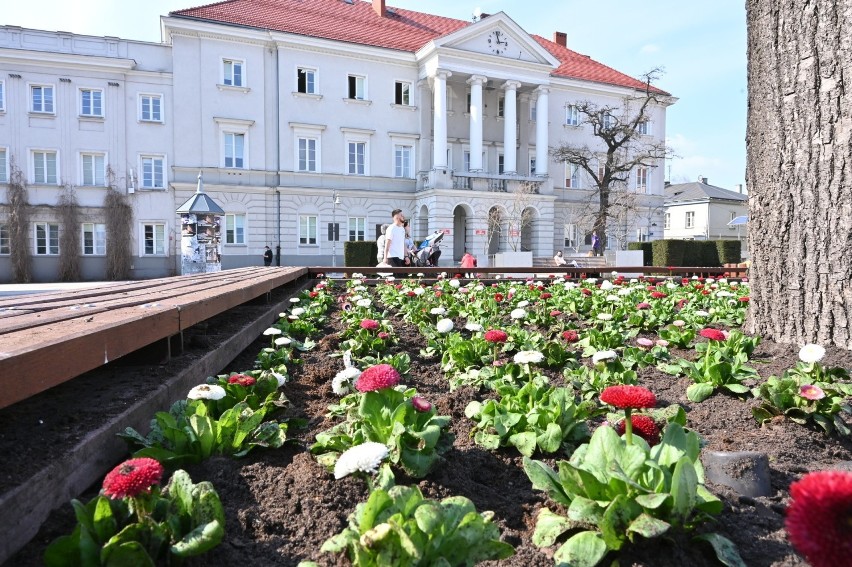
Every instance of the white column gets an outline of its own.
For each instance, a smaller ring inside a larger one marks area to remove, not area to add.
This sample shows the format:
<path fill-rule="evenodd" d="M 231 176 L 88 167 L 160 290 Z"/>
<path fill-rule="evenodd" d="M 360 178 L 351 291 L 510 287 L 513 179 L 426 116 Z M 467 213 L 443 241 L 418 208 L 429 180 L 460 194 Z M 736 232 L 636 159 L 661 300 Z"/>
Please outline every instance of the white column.
<path fill-rule="evenodd" d="M 439 70 L 435 72 L 433 89 L 434 95 L 434 107 L 433 126 L 434 138 L 433 145 L 434 149 L 433 156 L 433 169 L 447 169 L 447 92 L 446 81 L 451 75 L 450 71 Z"/>
<path fill-rule="evenodd" d="M 549 150 L 548 144 L 549 142 L 549 123 L 548 100 L 549 88 L 545 86 L 539 86 L 536 90 L 537 95 L 536 108 L 536 162 L 535 175 L 542 176 L 548 176 Z"/>
<path fill-rule="evenodd" d="M 517 174 L 517 89 L 521 86 L 521 82 L 509 80 L 504 83 L 503 88 L 505 90 L 504 107 L 504 173 L 509 174 Z"/>
<path fill-rule="evenodd" d="M 469 110 L 470 120 L 470 129 L 469 133 L 470 147 L 470 171 L 479 171 L 483 170 L 482 156 L 483 144 L 483 124 L 482 111 L 483 107 L 482 94 L 483 85 L 487 82 L 487 78 L 480 75 L 474 75 L 466 82 L 470 85 L 471 91 L 471 102 Z"/>

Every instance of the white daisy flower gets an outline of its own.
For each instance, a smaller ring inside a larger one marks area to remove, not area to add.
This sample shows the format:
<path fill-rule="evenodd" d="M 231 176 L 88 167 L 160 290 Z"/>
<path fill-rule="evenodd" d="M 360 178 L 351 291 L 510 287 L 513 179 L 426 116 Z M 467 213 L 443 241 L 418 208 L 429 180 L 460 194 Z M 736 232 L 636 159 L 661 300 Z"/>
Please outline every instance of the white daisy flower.
<path fill-rule="evenodd" d="M 439 320 L 436 324 L 436 328 L 438 332 L 444 334 L 448 333 L 453 330 L 454 325 L 452 320 L 446 318 Z"/>
<path fill-rule="evenodd" d="M 363 285 L 358 285 L 353 288 L 354 291 L 361 292 L 365 292 L 367 291 L 367 287 Z"/>
<path fill-rule="evenodd" d="M 280 318 L 285 318 L 289 315 L 285 312 L 282 312 L 278 314 L 279 319 Z"/>
<path fill-rule="evenodd" d="M 530 302 L 526 300 L 521 300 L 523 301 L 518 302 L 517 307 L 519 308 L 523 308 L 529 305 Z"/>
<path fill-rule="evenodd" d="M 300 316 L 306 312 L 307 311 L 303 308 L 299 307 L 291 309 L 291 314 L 296 316 Z"/>
<path fill-rule="evenodd" d="M 459 288 L 460 286 L 461 285 L 459 280 L 457 279 L 453 279 L 449 281 L 449 285 L 454 288 Z"/>
<path fill-rule="evenodd" d="M 595 284 L 597 283 L 597 279 L 595 278 L 587 278 L 585 281 L 585 283 L 591 284 Z"/>
<path fill-rule="evenodd" d="M 348 350 L 343 353 L 343 361 L 346 368 L 351 367 L 353 366 L 352 361 L 352 354 L 351 350 Z"/>
<path fill-rule="evenodd" d="M 715 279 L 713 278 L 707 278 L 706 281 L 706 283 L 710 284 L 714 283 Z"/>
<path fill-rule="evenodd" d="M 724 290 L 719 290 L 721 291 L 716 292 L 716 297 L 724 298 L 727 297 L 733 297 L 733 294 L 729 292 Z"/>
<path fill-rule="evenodd" d="M 417 287 L 413 289 L 415 295 L 419 296 L 425 293 L 425 289 L 421 287 Z"/>
<path fill-rule="evenodd" d="M 565 282 L 563 286 L 565 290 L 569 291 L 578 287 L 576 283 L 572 282 Z"/>
<path fill-rule="evenodd" d="M 205 384 L 201 384 L 192 388 L 187 395 L 187 398 L 193 400 L 203 399 L 212 400 L 219 400 L 225 397 L 226 393 L 225 389 L 217 385 Z"/>
<path fill-rule="evenodd" d="M 356 305 L 359 307 L 366 308 L 371 306 L 372 302 L 370 299 L 361 299 L 356 302 Z"/>
<path fill-rule="evenodd" d="M 693 313 L 697 316 L 702 317 L 707 317 L 711 314 L 709 312 L 702 310 L 698 310 Z"/>
<path fill-rule="evenodd" d="M 350 281 L 354 285 L 360 285 L 363 281 L 359 278 L 363 278 L 363 274 L 359 274 L 355 273 L 357 274 L 353 274 L 353 278 L 355 278 Z"/>
<path fill-rule="evenodd" d="M 272 376 L 276 378 L 278 387 L 280 387 L 286 384 L 287 380 L 287 375 L 273 371 L 271 372 Z"/>
<path fill-rule="evenodd" d="M 604 362 L 610 360 L 614 360 L 618 357 L 617 353 L 613 350 L 605 350 L 596 352 L 592 357 L 592 361 L 595 365 L 600 362 Z"/>
<path fill-rule="evenodd" d="M 465 329 L 473 332 L 478 332 L 480 331 L 484 328 L 481 324 L 473 322 L 467 322 L 465 326 Z"/>
<path fill-rule="evenodd" d="M 264 336 L 282 335 L 282 331 L 277 328 L 271 327 L 266 329 L 263 333 Z"/>
<path fill-rule="evenodd" d="M 476 292 L 477 291 L 481 291 L 485 289 L 485 286 L 482 284 L 480 284 L 475 287 Z"/>
<path fill-rule="evenodd" d="M 292 343 L 292 339 L 288 337 L 280 337 L 274 340 L 274 344 L 277 346 L 287 346 L 291 344 Z"/>
<path fill-rule="evenodd" d="M 824 347 L 816 344 L 805 344 L 800 350 L 798 356 L 803 362 L 811 364 L 818 362 L 825 356 L 826 352 Z"/>
<path fill-rule="evenodd" d="M 609 321 L 613 319 L 613 315 L 608 313 L 601 313 L 597 315 L 597 319 L 600 320 L 605 321 Z"/>
<path fill-rule="evenodd" d="M 672 322 L 673 325 L 677 327 L 684 327 L 686 323 L 685 322 L 684 320 L 677 319 Z"/>
<path fill-rule="evenodd" d="M 384 444 L 373 442 L 364 442 L 366 443 L 352 447 L 344 452 L 339 456 L 334 468 L 334 473 L 335 479 L 340 479 L 355 472 L 375 473 L 382 462 L 388 455 L 388 448 Z"/>
<path fill-rule="evenodd" d="M 430 313 L 434 315 L 442 315 L 446 313 L 446 309 L 442 307 L 435 307 L 430 310 Z"/>
<path fill-rule="evenodd" d="M 537 351 L 529 350 L 524 351 L 520 351 L 514 355 L 514 362 L 518 364 L 537 364 L 543 361 L 544 357 L 543 353 Z"/>
<path fill-rule="evenodd" d="M 720 278 L 720 279 L 716 281 L 720 284 L 726 284 L 728 283 L 728 279 L 726 278 Z M 733 282 L 732 285 L 736 283 L 737 282 Z"/>
<path fill-rule="evenodd" d="M 620 296 L 624 296 L 628 295 L 632 293 L 632 289 L 628 288 L 625 287 L 618 290 L 618 295 Z"/>
<path fill-rule="evenodd" d="M 347 367 L 337 373 L 332 381 L 332 390 L 337 395 L 344 395 L 349 393 L 351 384 L 360 376 L 361 372 L 358 368 L 352 367 Z"/>
<path fill-rule="evenodd" d="M 666 284 L 666 288 L 672 290 L 676 289 L 679 287 L 678 285 L 671 282 L 670 282 Z"/>
<path fill-rule="evenodd" d="M 600 289 L 604 291 L 610 290 L 614 287 L 612 283 L 608 280 L 603 280 L 605 281 L 602 281 Z"/>
<path fill-rule="evenodd" d="M 355 302 L 359 301 L 359 300 L 363 299 L 363 296 L 359 294 L 354 294 L 350 299 L 350 301 Z"/>
<path fill-rule="evenodd" d="M 609 302 L 616 302 L 620 301 L 620 298 L 616 295 L 611 294 L 607 295 L 605 299 Z"/>
<path fill-rule="evenodd" d="M 301 300 L 297 297 L 294 297 L 289 299 L 290 303 L 299 303 L 300 301 Z"/>
<path fill-rule="evenodd" d="M 513 319 L 522 319 L 526 317 L 527 313 L 524 309 L 520 308 L 518 308 L 511 311 L 510 316 Z"/>

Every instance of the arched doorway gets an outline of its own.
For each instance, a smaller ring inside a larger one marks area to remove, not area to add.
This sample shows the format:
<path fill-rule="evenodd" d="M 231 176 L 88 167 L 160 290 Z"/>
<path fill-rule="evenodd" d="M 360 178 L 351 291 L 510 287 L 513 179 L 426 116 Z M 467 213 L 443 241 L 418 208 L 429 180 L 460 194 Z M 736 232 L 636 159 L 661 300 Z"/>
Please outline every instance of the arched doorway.
<path fill-rule="evenodd" d="M 467 244 L 467 221 L 468 215 L 467 210 L 463 205 L 459 205 L 454 209 L 453 216 L 453 257 L 456 262 L 460 261 L 465 252 Z"/>
<path fill-rule="evenodd" d="M 538 213 L 533 207 L 526 207 L 522 214 L 520 247 L 521 251 L 532 251 L 534 256 L 538 251 L 537 240 L 536 236 L 537 232 L 536 227 L 538 219 Z"/>
<path fill-rule="evenodd" d="M 492 256 L 500 251 L 500 244 L 502 232 L 503 216 L 499 208 L 495 206 L 489 209 L 488 215 L 487 238 L 487 252 L 489 256 Z"/>

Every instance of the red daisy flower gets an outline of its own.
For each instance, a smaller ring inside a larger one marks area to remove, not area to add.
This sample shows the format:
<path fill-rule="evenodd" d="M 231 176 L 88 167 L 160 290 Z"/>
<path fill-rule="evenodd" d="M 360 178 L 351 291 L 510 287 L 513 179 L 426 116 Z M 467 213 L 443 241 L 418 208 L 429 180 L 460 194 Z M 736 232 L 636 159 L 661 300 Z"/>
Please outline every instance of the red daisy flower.
<path fill-rule="evenodd" d="M 238 384 L 246 387 L 254 385 L 257 381 L 253 377 L 241 374 L 236 374 L 229 377 L 228 382 L 230 384 Z"/>
<path fill-rule="evenodd" d="M 495 293 L 494 296 L 494 300 L 499 303 L 500 302 L 502 302 L 504 298 L 503 294 L 499 293 Z"/>
<path fill-rule="evenodd" d="M 651 308 L 650 304 L 646 302 L 641 302 L 636 305 L 636 309 L 639 310 L 646 310 Z"/>
<path fill-rule="evenodd" d="M 654 420 L 650 416 L 642 414 L 631 415 L 632 431 L 641 437 L 651 446 L 658 444 L 660 441 L 660 429 Z M 616 430 L 619 435 L 623 435 L 625 431 L 625 420 L 621 419 L 616 426 Z"/>
<path fill-rule="evenodd" d="M 552 294 L 547 292 L 543 292 L 545 293 L 541 293 L 540 298 L 543 299 L 548 299 L 552 297 Z"/>
<path fill-rule="evenodd" d="M 442 291 L 436 291 L 435 293 L 435 297 L 441 297 L 442 295 Z"/>
<path fill-rule="evenodd" d="M 415 396 L 410 399 L 415 410 L 422 413 L 430 411 L 432 407 L 431 403 L 423 397 L 419 396 Z"/>
<path fill-rule="evenodd" d="M 652 285 L 648 285 L 647 287 L 646 285 L 646 290 L 650 292 L 651 292 L 655 291 L 656 287 Z"/>
<path fill-rule="evenodd" d="M 487 342 L 498 343 L 502 343 L 507 341 L 508 337 L 507 333 L 501 330 L 492 329 L 488 331 L 484 334 L 484 338 Z"/>
<path fill-rule="evenodd" d="M 417 294 L 413 291 L 408 291 L 406 295 L 409 297 L 415 297 L 416 295 Z"/>
<path fill-rule="evenodd" d="M 582 288 L 581 291 L 581 293 L 587 296 L 590 296 L 592 293 L 590 289 L 586 288 Z"/>
<path fill-rule="evenodd" d="M 401 377 L 398 371 L 392 366 L 388 364 L 380 364 L 368 368 L 362 372 L 355 384 L 355 388 L 361 392 L 368 392 L 392 387 L 396 385 L 400 382 Z"/>
<path fill-rule="evenodd" d="M 658 291 L 654 291 L 650 294 L 652 298 L 659 299 L 667 297 L 667 294 Z"/>
<path fill-rule="evenodd" d="M 852 473 L 843 471 L 821 471 L 808 474 L 790 486 L 792 501 L 787 511 L 786 528 L 791 542 L 797 551 L 803 555 L 813 567 L 837 567 L 848 564 L 852 551 Z"/>
<path fill-rule="evenodd" d="M 377 335 L 378 338 L 384 340 L 388 338 L 389 336 L 390 335 L 386 332 L 379 332 Z"/>
<path fill-rule="evenodd" d="M 705 296 L 710 294 L 710 291 L 705 289 L 701 291 L 702 295 L 706 295 Z"/>
<path fill-rule="evenodd" d="M 710 340 L 717 341 L 724 341 L 726 338 L 723 332 L 717 329 L 711 328 L 705 328 L 700 331 L 700 335 Z"/>
<path fill-rule="evenodd" d="M 750 297 L 746 296 L 739 298 L 739 302 L 746 303 L 747 303 L 750 301 Z"/>
<path fill-rule="evenodd" d="M 371 330 L 375 330 L 379 328 L 379 322 L 375 320 L 369 319 L 365 319 L 361 321 L 360 326 L 362 329 Z"/>
<path fill-rule="evenodd" d="M 153 485 L 160 483 L 164 472 L 163 466 L 154 459 L 145 457 L 127 460 L 116 467 L 104 477 L 103 490 L 105 495 L 113 499 L 118 499 L 126 497 L 135 497 L 144 492 L 148 492 Z"/>
<path fill-rule="evenodd" d="M 573 330 L 567 330 L 562 333 L 563 339 L 570 343 L 576 342 L 580 339 L 577 331 Z"/>
<path fill-rule="evenodd" d="M 314 291 L 312 291 L 308 293 L 310 298 L 315 298 L 319 295 L 318 292 Z"/>
<path fill-rule="evenodd" d="M 552 317 L 556 317 L 562 314 L 562 312 L 558 310 L 553 310 L 550 312 L 550 316 Z"/>
<path fill-rule="evenodd" d="M 653 392 L 641 386 L 623 385 L 618 385 L 605 388 L 600 396 L 600 401 L 619 408 L 626 409 L 653 408 L 656 404 L 656 398 Z"/>

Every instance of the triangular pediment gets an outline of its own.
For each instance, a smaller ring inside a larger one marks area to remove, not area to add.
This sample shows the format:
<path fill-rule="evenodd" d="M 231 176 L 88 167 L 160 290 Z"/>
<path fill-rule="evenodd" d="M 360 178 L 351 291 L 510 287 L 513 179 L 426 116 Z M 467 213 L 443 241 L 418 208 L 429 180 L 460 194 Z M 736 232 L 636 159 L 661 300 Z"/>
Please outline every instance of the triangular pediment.
<path fill-rule="evenodd" d="M 481 19 L 476 23 L 434 40 L 434 47 L 474 53 L 518 61 L 548 65 L 556 67 L 561 63 L 507 15 L 503 11 Z"/>

